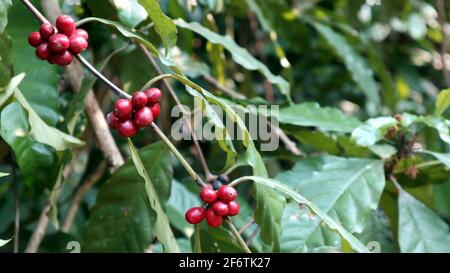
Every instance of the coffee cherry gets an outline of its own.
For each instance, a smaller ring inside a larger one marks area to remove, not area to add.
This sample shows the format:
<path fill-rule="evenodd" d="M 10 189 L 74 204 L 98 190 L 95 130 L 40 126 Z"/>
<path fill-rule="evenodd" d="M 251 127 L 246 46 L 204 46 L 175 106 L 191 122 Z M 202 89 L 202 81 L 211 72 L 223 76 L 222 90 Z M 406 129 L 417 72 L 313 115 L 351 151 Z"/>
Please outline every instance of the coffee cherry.
<path fill-rule="evenodd" d="M 149 106 L 151 106 L 159 102 L 162 96 L 162 93 L 160 89 L 158 88 L 150 88 L 145 91 L 145 92 L 148 98 L 148 102 Z"/>
<path fill-rule="evenodd" d="M 45 42 L 44 42 L 37 47 L 35 52 L 37 57 L 42 60 L 47 60 L 49 57 L 50 53 L 48 48 L 48 44 Z"/>
<path fill-rule="evenodd" d="M 217 192 L 217 195 L 219 199 L 225 202 L 230 202 L 236 199 L 237 195 L 237 194 L 236 190 L 232 187 L 225 185 L 224 185 L 220 187 Z"/>
<path fill-rule="evenodd" d="M 139 91 L 135 93 L 134 93 L 131 100 L 133 105 L 135 108 L 139 108 L 143 107 L 147 105 L 147 97 L 145 93 L 140 91 Z"/>
<path fill-rule="evenodd" d="M 188 223 L 193 224 L 197 224 L 201 222 L 205 217 L 205 210 L 201 207 L 196 207 L 189 209 L 185 214 L 185 218 Z"/>
<path fill-rule="evenodd" d="M 70 46 L 70 42 L 69 38 L 65 35 L 64 34 L 56 33 L 49 38 L 49 48 L 51 52 L 57 54 L 61 54 L 65 52 L 69 47 Z"/>
<path fill-rule="evenodd" d="M 154 118 L 158 118 L 160 115 L 160 105 L 161 104 L 157 103 L 151 106 L 150 107 L 151 110 Z"/>
<path fill-rule="evenodd" d="M 221 201 L 217 201 L 211 207 L 215 214 L 221 216 L 226 216 L 228 213 L 229 212 L 228 205 L 227 203 Z"/>
<path fill-rule="evenodd" d="M 34 47 L 38 47 L 42 42 L 43 41 L 41 36 L 39 32 L 32 32 L 28 37 L 28 41 L 31 46 Z"/>
<path fill-rule="evenodd" d="M 205 202 L 211 204 L 215 202 L 217 200 L 217 196 L 216 192 L 212 189 L 208 187 L 203 187 L 200 192 L 200 198 Z"/>
<path fill-rule="evenodd" d="M 222 217 L 218 215 L 216 215 L 212 209 L 207 209 L 205 215 L 206 220 L 207 224 L 213 227 L 219 227 L 222 223 Z"/>
<path fill-rule="evenodd" d="M 123 137 L 132 137 L 136 134 L 138 129 L 137 128 L 131 120 L 127 120 L 122 122 L 117 125 L 117 130 L 119 134 Z"/>
<path fill-rule="evenodd" d="M 74 33 L 70 36 L 79 36 L 83 37 L 86 41 L 88 40 L 89 36 L 87 31 L 83 29 L 76 29 Z"/>
<path fill-rule="evenodd" d="M 73 54 L 79 54 L 86 50 L 88 46 L 88 43 L 86 39 L 85 39 L 81 36 L 72 35 L 69 39 L 70 42 L 69 49 Z"/>
<path fill-rule="evenodd" d="M 240 208 L 239 204 L 235 201 L 232 201 L 228 203 L 228 216 L 234 216 L 238 214 L 240 210 Z"/>
<path fill-rule="evenodd" d="M 133 111 L 133 107 L 131 101 L 127 99 L 120 99 L 116 101 L 114 105 L 114 110 L 113 110 L 116 116 L 121 120 L 126 120 L 130 118 Z"/>
<path fill-rule="evenodd" d="M 108 124 L 110 128 L 115 129 L 116 129 L 118 125 L 120 122 L 119 118 L 115 116 L 116 115 L 112 112 L 108 114 L 106 118 Z"/>
<path fill-rule="evenodd" d="M 55 32 L 55 30 L 53 26 L 49 23 L 45 23 L 43 24 L 42 24 L 39 30 L 39 32 L 41 36 L 42 40 L 47 41 Z"/>
<path fill-rule="evenodd" d="M 150 127 L 153 121 L 153 117 L 152 112 L 149 107 L 144 107 L 137 110 L 134 115 L 134 121 L 136 125 L 140 128 Z"/>
<path fill-rule="evenodd" d="M 65 51 L 61 54 L 54 55 L 54 60 L 58 65 L 62 66 L 66 66 L 70 64 L 72 62 L 73 58 L 72 54 L 70 52 L 66 51 Z"/>
<path fill-rule="evenodd" d="M 47 60 L 48 62 L 48 63 L 52 64 L 56 64 L 56 59 L 57 55 L 51 54 L 49 51 L 49 55 Z"/>
<path fill-rule="evenodd" d="M 66 36 L 71 36 L 75 31 L 76 28 L 75 23 L 75 22 L 71 16 L 67 15 L 62 15 L 58 17 L 56 21 L 56 26 L 59 32 L 68 35 Z"/>

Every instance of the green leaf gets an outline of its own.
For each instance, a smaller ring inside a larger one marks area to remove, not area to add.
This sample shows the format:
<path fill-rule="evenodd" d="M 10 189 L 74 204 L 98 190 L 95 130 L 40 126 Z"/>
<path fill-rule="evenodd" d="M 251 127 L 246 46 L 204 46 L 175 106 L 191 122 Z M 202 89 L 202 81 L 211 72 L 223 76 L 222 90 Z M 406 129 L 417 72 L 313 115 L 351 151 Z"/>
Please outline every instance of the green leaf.
<path fill-rule="evenodd" d="M 157 238 L 163 246 L 164 252 L 175 253 L 180 252 L 180 251 L 170 226 L 168 218 L 164 211 L 157 192 L 155 187 L 154 182 L 151 181 L 142 161 L 138 153 L 130 139 L 128 137 L 128 142 L 131 154 L 132 159 L 137 170 L 140 176 L 144 179 L 145 183 L 145 188 L 148 198 L 150 204 L 152 209 L 156 214 L 156 220 L 153 227 L 153 232 Z"/>
<path fill-rule="evenodd" d="M 435 115 L 440 116 L 442 116 L 446 110 L 447 110 L 450 105 L 450 89 L 445 89 L 440 92 L 436 100 L 435 108 Z"/>
<path fill-rule="evenodd" d="M 282 226 L 282 233 L 280 238 L 281 244 L 281 252 L 298 253 L 311 252 L 316 248 L 326 246 L 330 246 L 340 248 L 341 240 L 339 234 L 331 230 L 325 225 L 322 223 L 320 218 L 310 212 L 310 210 L 306 207 L 300 207 L 298 203 L 294 202 L 291 202 L 286 205 L 283 215 Z"/>
<path fill-rule="evenodd" d="M 1 1 L 0 2 L 0 32 L 3 32 L 5 28 L 8 23 L 8 18 L 7 13 L 9 8 L 12 4 L 11 0 L 3 0 Z"/>
<path fill-rule="evenodd" d="M 191 239 L 193 249 L 196 250 L 196 253 L 244 253 L 243 249 L 240 246 L 231 232 L 226 229 L 222 226 L 215 228 L 208 226 L 204 220 L 202 223 L 196 225 L 194 234 Z"/>
<path fill-rule="evenodd" d="M 12 239 L 13 238 L 6 240 L 4 240 L 0 239 L 0 247 L 4 246 L 5 245 L 11 241 Z"/>
<path fill-rule="evenodd" d="M 176 45 L 177 35 L 177 29 L 173 21 L 162 12 L 159 3 L 159 1 L 155 0 L 138 0 L 139 4 L 144 7 L 154 24 L 156 32 L 158 33 L 161 38 L 166 49 L 170 49 Z"/>
<path fill-rule="evenodd" d="M 5 3 L 1 1 L 0 6 L 0 93 L 3 92 L 3 87 L 7 85 L 10 79 L 12 72 L 10 61 L 10 56 L 12 44 L 11 39 L 2 26 L 3 22 L 7 20 L 6 13 L 6 8 L 4 7 Z"/>
<path fill-rule="evenodd" d="M 147 14 L 145 10 L 142 6 L 138 4 L 137 0 L 130 0 L 126 1 L 118 0 L 110 0 L 116 9 L 120 20 L 122 22 L 127 26 L 133 28 L 141 22 L 147 18 Z"/>
<path fill-rule="evenodd" d="M 445 154 L 443 153 L 438 153 L 426 150 L 420 152 L 427 154 L 428 154 L 433 156 L 440 161 L 449 168 L 450 168 L 450 153 Z"/>
<path fill-rule="evenodd" d="M 292 170 L 279 174 L 276 179 L 286 185 L 298 192 L 338 222 L 351 233 L 360 232 L 366 227 L 371 211 L 377 208 L 385 185 L 383 162 L 378 160 L 361 159 L 353 158 L 342 158 L 331 156 L 324 156 L 300 161 L 294 166 Z"/>
<path fill-rule="evenodd" d="M 82 252 L 144 252 L 150 245 L 154 238 L 153 229 L 156 219 L 156 214 L 149 202 L 145 187 L 145 180 L 141 178 L 131 158 L 117 170 L 100 190 L 95 204 L 91 211 L 90 216 L 86 224 Z M 163 204 L 168 200 L 170 193 L 170 186 L 172 175 L 169 150 L 163 143 L 159 142 L 141 149 L 139 155 L 142 159 L 143 165 L 150 177 L 151 181 L 155 183 L 156 192 Z"/>
<path fill-rule="evenodd" d="M 353 117 L 347 116 L 337 109 L 326 107 L 321 108 L 318 103 L 304 103 L 293 105 L 280 109 L 279 116 L 279 122 L 300 126 L 317 127 L 323 131 L 351 132 L 360 125 L 359 121 Z"/>
<path fill-rule="evenodd" d="M 0 124 L 0 134 L 5 141 L 11 147 L 14 152 L 17 162 L 26 185 L 30 188 L 36 191 L 40 191 L 46 188 L 51 189 L 56 179 L 59 168 L 59 163 L 55 150 L 50 146 L 38 142 L 29 136 L 29 127 L 26 114 L 23 108 L 16 101 L 7 106 L 1 111 Z"/>
<path fill-rule="evenodd" d="M 402 253 L 446 253 L 450 252 L 450 234 L 448 225 L 433 211 L 402 189 L 399 189 L 398 207 L 399 211 L 399 215 L 398 234 L 400 249 Z"/>
<path fill-rule="evenodd" d="M 392 157 L 393 155 L 397 153 L 397 149 L 394 147 L 388 144 L 380 144 L 376 145 L 372 145 L 368 147 L 369 150 L 382 159 L 388 159 Z"/>
<path fill-rule="evenodd" d="M 373 247 L 372 251 L 376 251 L 378 250 L 383 253 L 391 253 L 398 252 L 396 244 L 394 237 L 392 233 L 389 220 L 382 210 L 377 210 L 372 211 L 368 224 L 361 234 L 355 234 L 355 236 L 370 248 L 369 246 Z"/>
<path fill-rule="evenodd" d="M 0 179 L 2 177 L 9 176 L 9 174 L 8 173 L 4 173 L 0 172 Z"/>
<path fill-rule="evenodd" d="M 24 79 L 25 75 L 26 74 L 22 73 L 12 78 L 7 87 L 5 88 L 4 92 L 0 93 L 0 108 L 9 100 L 16 90 L 19 85 L 22 81 Z"/>
<path fill-rule="evenodd" d="M 57 129 L 53 127 L 48 126 L 39 116 L 33 109 L 26 99 L 22 94 L 20 90 L 16 89 L 15 96 L 18 101 L 28 112 L 28 120 L 31 127 L 30 135 L 37 141 L 51 146 L 57 151 L 62 151 L 72 147 L 76 147 L 83 146 L 84 142 L 72 136 L 62 132 Z"/>
<path fill-rule="evenodd" d="M 258 184 L 260 184 L 279 191 L 284 194 L 285 194 L 300 204 L 304 204 L 309 207 L 312 211 L 326 223 L 328 227 L 338 232 L 351 246 L 355 250 L 359 252 L 369 252 L 369 250 L 356 238 L 339 223 L 329 216 L 324 212 L 315 204 L 308 200 L 295 190 L 277 180 L 272 179 L 263 177 L 251 176 L 245 176 L 233 181 L 231 185 L 233 186 L 244 181 L 248 181 L 250 180 Z"/>
<path fill-rule="evenodd" d="M 336 32 L 329 26 L 319 23 L 313 23 L 313 25 L 318 31 L 335 50 L 337 54 L 343 61 L 345 65 L 350 72 L 353 79 L 364 93 L 368 99 L 367 106 L 367 110 L 372 114 L 376 113 L 377 111 L 376 107 L 378 107 L 380 103 L 379 91 L 373 75 L 373 71 L 372 70 L 362 56 L 361 56 L 353 49 L 342 35 Z"/>
<path fill-rule="evenodd" d="M 378 117 L 380 118 L 368 119 L 365 123 L 361 125 L 352 132 L 352 139 L 354 139 L 357 144 L 361 146 L 366 147 L 376 144 L 380 140 L 382 139 L 389 129 L 397 125 L 399 123 L 396 119 L 389 117 Z"/>
<path fill-rule="evenodd" d="M 181 183 L 173 179 L 172 184 L 171 194 L 167 204 L 167 215 L 172 225 L 176 227 L 180 231 L 187 237 L 189 237 L 194 233 L 194 229 L 192 225 L 186 222 L 184 215 L 187 210 L 193 207 L 200 206 L 201 202 L 198 196 L 190 191 Z"/>
<path fill-rule="evenodd" d="M 223 36 L 211 31 L 203 26 L 196 22 L 187 23 L 182 19 L 176 19 L 174 21 L 176 25 L 182 28 L 188 29 L 200 35 L 205 38 L 210 42 L 214 44 L 219 44 L 229 51 L 234 61 L 244 67 L 245 69 L 253 71 L 258 71 L 264 75 L 272 84 L 277 85 L 281 92 L 291 101 L 290 94 L 290 85 L 285 79 L 280 76 L 274 75 L 263 63 L 256 59 L 245 49 L 236 44 L 237 43 L 228 36 Z"/>

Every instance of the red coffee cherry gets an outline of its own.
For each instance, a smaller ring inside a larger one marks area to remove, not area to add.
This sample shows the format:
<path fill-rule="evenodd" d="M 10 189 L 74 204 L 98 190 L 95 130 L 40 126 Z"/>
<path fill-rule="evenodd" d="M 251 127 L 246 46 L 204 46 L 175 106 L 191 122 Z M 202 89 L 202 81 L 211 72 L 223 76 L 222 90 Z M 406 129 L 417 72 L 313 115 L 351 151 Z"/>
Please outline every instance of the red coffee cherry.
<path fill-rule="evenodd" d="M 86 39 L 85 39 L 81 36 L 72 35 L 69 39 L 70 42 L 69 49 L 73 54 L 79 54 L 86 50 L 88 47 L 88 43 Z"/>
<path fill-rule="evenodd" d="M 72 54 L 70 52 L 66 51 L 65 50 L 62 54 L 54 55 L 54 60 L 58 65 L 62 66 L 66 66 L 70 64 L 72 62 L 73 58 Z"/>
<path fill-rule="evenodd" d="M 148 98 L 148 102 L 149 106 L 153 106 L 152 105 L 159 102 L 162 96 L 162 93 L 160 89 L 158 88 L 150 88 L 145 91 L 145 92 Z"/>
<path fill-rule="evenodd" d="M 157 103 L 151 106 L 150 107 L 151 110 L 154 118 L 156 119 L 157 118 L 160 116 L 160 105 L 161 104 Z"/>
<path fill-rule="evenodd" d="M 228 204 L 224 202 L 220 201 L 216 201 L 211 207 L 215 214 L 221 216 L 225 216 L 229 213 Z"/>
<path fill-rule="evenodd" d="M 42 39 L 45 41 L 47 41 L 55 32 L 55 30 L 53 26 L 49 23 L 45 23 L 41 25 L 39 31 L 40 34 Z"/>
<path fill-rule="evenodd" d="M 46 60 L 49 59 L 50 51 L 49 53 L 48 44 L 45 42 L 44 42 L 37 47 L 35 52 L 37 57 L 42 60 Z"/>
<path fill-rule="evenodd" d="M 108 124 L 110 128 L 115 129 L 116 129 L 118 125 L 120 122 L 119 118 L 112 112 L 108 114 L 106 118 Z"/>
<path fill-rule="evenodd" d="M 74 33 L 76 28 L 74 19 L 71 16 L 67 15 L 62 15 L 58 17 L 56 21 L 56 27 L 60 33 L 62 33 L 68 36 L 70 36 Z"/>
<path fill-rule="evenodd" d="M 228 216 L 234 216 L 238 214 L 240 210 L 240 208 L 239 204 L 235 201 L 232 201 L 228 203 Z"/>
<path fill-rule="evenodd" d="M 117 117 L 121 120 L 125 120 L 130 118 L 133 111 L 133 107 L 131 101 L 127 99 L 120 99 L 115 102 L 113 111 Z"/>
<path fill-rule="evenodd" d="M 82 37 L 87 41 L 89 37 L 89 35 L 87 31 L 83 29 L 76 29 L 74 33 L 73 32 L 72 36 L 80 36 Z"/>
<path fill-rule="evenodd" d="M 28 37 L 28 41 L 31 46 L 34 47 L 38 47 L 43 41 L 41 36 L 39 32 L 32 32 Z"/>
<path fill-rule="evenodd" d="M 219 227 L 222 223 L 222 217 L 218 215 L 216 215 L 212 209 L 207 209 L 205 215 L 206 220 L 207 224 L 213 227 Z"/>
<path fill-rule="evenodd" d="M 220 187 L 217 192 L 218 198 L 223 201 L 228 203 L 236 199 L 237 195 L 237 194 L 236 190 L 232 187 L 225 185 L 224 185 Z"/>
<path fill-rule="evenodd" d="M 69 47 L 70 46 L 70 42 L 69 38 L 65 35 L 64 34 L 56 33 L 49 38 L 49 43 L 48 41 L 50 51 L 53 53 L 57 54 L 61 54 L 65 52 Z"/>
<path fill-rule="evenodd" d="M 140 128 L 150 127 L 153 121 L 153 117 L 152 112 L 149 107 L 144 107 L 137 110 L 134 115 L 134 121 L 136 125 Z"/>
<path fill-rule="evenodd" d="M 131 100 L 133 105 L 135 108 L 139 108 L 143 107 L 147 105 L 147 96 L 144 92 L 140 91 L 139 91 L 135 93 L 134 93 Z"/>
<path fill-rule="evenodd" d="M 185 214 L 185 218 L 188 223 L 193 224 L 197 224 L 201 222 L 205 217 L 205 210 L 201 207 L 196 207 L 189 209 Z"/>
<path fill-rule="evenodd" d="M 136 134 L 138 130 L 134 123 L 130 120 L 127 120 L 122 122 L 117 125 L 117 130 L 119 134 L 123 137 L 132 137 Z"/>
<path fill-rule="evenodd" d="M 205 202 L 210 204 L 214 203 L 217 199 L 217 195 L 215 191 L 212 189 L 208 187 L 202 187 L 201 191 L 200 192 L 200 198 Z"/>
<path fill-rule="evenodd" d="M 51 54 L 50 50 L 49 53 L 49 55 L 47 61 L 51 64 L 56 64 L 56 59 L 57 55 Z"/>

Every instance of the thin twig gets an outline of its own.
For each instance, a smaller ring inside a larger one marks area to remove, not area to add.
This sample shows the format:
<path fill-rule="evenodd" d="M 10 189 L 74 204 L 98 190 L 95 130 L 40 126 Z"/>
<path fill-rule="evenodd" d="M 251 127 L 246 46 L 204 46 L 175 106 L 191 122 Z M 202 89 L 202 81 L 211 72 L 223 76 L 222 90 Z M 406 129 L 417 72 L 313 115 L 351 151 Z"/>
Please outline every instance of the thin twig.
<path fill-rule="evenodd" d="M 70 204 L 68 211 L 61 227 L 61 231 L 68 233 L 72 225 L 81 202 L 88 191 L 100 180 L 104 173 L 107 165 L 105 161 L 102 161 L 93 172 L 81 185 L 75 193 Z"/>
<path fill-rule="evenodd" d="M 235 91 L 234 90 L 223 85 L 216 79 L 209 75 L 205 75 L 204 74 L 203 79 L 213 86 L 218 89 L 225 94 L 233 98 L 240 99 L 246 99 L 246 96 L 243 95 Z"/>
<path fill-rule="evenodd" d="M 446 28 L 446 17 L 445 4 L 443 0 L 437 0 L 437 6 L 439 18 L 439 22 L 441 29 L 442 36 L 441 51 L 440 53 L 442 62 L 443 72 L 446 81 L 448 86 L 450 87 L 450 69 L 447 64 L 446 60 L 446 56 L 448 48 L 448 42 Z"/>
<path fill-rule="evenodd" d="M 196 135 L 191 125 L 189 120 L 183 115 L 185 119 L 185 123 L 192 137 L 193 142 L 197 151 L 197 155 L 204 171 L 206 179 L 209 182 L 217 178 L 212 174 L 207 164 L 202 150 Z M 159 75 L 163 75 L 163 71 L 159 66 L 152 54 L 148 51 L 146 47 L 139 43 L 139 45 L 143 52 L 154 68 Z M 163 83 L 175 102 L 179 107 L 183 107 L 176 93 L 173 89 L 168 80 L 164 78 Z"/>
<path fill-rule="evenodd" d="M 231 221 L 230 219 L 226 218 L 225 220 L 230 227 L 231 231 L 234 235 L 238 241 L 238 242 L 244 250 L 247 253 L 251 253 L 251 251 L 241 236 L 241 235 L 238 231 L 234 225 Z"/>
<path fill-rule="evenodd" d="M 251 226 L 255 223 L 255 222 L 254 218 L 252 218 L 245 224 L 243 224 L 245 225 L 240 228 L 242 229 L 239 229 L 239 233 L 242 234 Z"/>
<path fill-rule="evenodd" d="M 18 182 L 16 174 L 15 158 L 13 153 L 11 153 L 11 171 L 12 179 L 15 204 L 14 207 L 15 214 L 14 227 L 14 243 L 13 250 L 14 254 L 19 252 L 20 222 L 20 199 L 19 195 Z"/>
<path fill-rule="evenodd" d="M 254 239 L 258 234 L 259 230 L 259 227 L 256 227 L 255 229 L 250 235 L 247 239 L 246 242 L 247 245 L 251 245 Z"/>

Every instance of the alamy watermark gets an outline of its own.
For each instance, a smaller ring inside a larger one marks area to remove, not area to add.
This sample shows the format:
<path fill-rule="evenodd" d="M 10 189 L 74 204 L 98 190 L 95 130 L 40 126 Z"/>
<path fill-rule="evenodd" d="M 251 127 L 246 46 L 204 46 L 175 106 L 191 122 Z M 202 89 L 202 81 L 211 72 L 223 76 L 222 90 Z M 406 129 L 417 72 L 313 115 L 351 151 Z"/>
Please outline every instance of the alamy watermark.
<path fill-rule="evenodd" d="M 277 133 L 279 126 L 279 105 L 250 105 L 246 106 L 236 105 L 227 105 L 223 107 L 213 104 L 204 104 L 202 98 L 195 97 L 194 101 L 193 110 L 185 105 L 174 107 L 171 112 L 171 117 L 176 119 L 171 128 L 171 137 L 177 141 L 192 139 L 190 127 L 192 128 L 195 135 L 198 140 L 227 142 L 234 141 L 244 141 L 250 138 L 260 143 L 260 151 L 276 151 L 279 147 L 279 134 Z"/>

